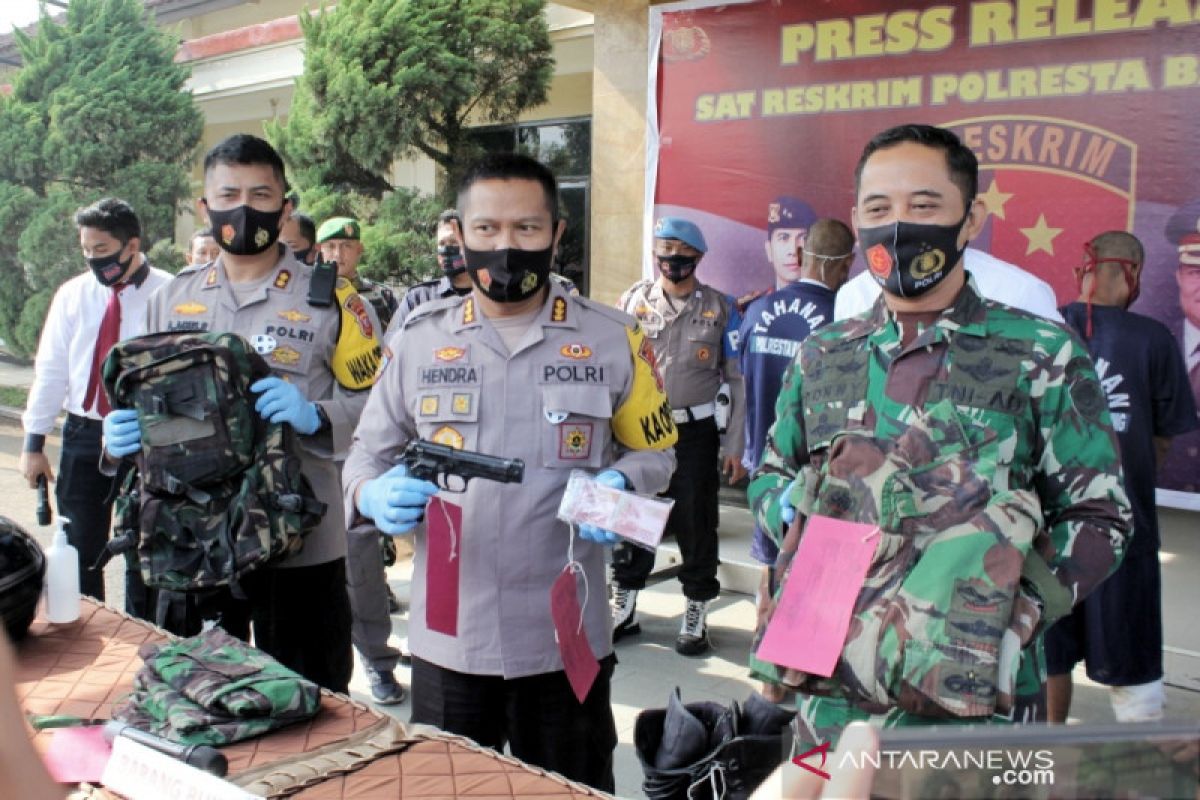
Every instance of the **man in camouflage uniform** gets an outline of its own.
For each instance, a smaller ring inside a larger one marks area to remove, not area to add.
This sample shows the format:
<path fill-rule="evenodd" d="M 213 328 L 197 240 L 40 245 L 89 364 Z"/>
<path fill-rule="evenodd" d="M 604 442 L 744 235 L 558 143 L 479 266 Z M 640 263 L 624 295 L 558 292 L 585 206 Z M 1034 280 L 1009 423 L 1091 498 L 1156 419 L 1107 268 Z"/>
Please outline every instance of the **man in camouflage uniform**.
<path fill-rule="evenodd" d="M 982 227 L 986 209 L 976 198 L 977 161 L 952 133 L 928 126 L 906 125 L 881 133 L 867 145 L 856 171 L 855 229 L 870 271 L 885 292 L 869 314 L 824 327 L 806 339 L 784 382 L 764 457 L 748 492 L 759 523 L 781 546 L 780 571 L 796 551 L 805 519 L 816 514 L 878 525 L 881 533 L 832 678 L 784 672 L 757 661 L 759 673 L 798 687 L 802 738 L 812 744 L 833 740 L 850 721 L 881 714 L 886 725 L 928 724 L 937 720 L 1044 720 L 1045 664 L 1041 634 L 1117 567 L 1131 527 L 1108 410 L 1086 347 L 1061 326 L 980 298 L 962 264 L 963 248 Z"/>
<path fill-rule="evenodd" d="M 359 296 L 370 303 L 385 330 L 398 306 L 397 300 L 391 289 L 385 285 L 366 279 L 358 274 L 358 266 L 362 257 L 361 226 L 357 220 L 349 217 L 334 217 L 324 222 L 317 231 L 317 240 L 323 261 L 336 263 L 338 276 L 350 282 Z"/>

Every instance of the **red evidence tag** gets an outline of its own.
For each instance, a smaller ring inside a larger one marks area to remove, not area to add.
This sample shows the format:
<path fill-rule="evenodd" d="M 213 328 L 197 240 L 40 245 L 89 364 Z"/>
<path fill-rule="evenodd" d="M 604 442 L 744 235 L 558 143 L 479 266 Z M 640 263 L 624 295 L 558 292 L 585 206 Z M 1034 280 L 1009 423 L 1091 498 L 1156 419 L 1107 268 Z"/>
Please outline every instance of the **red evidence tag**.
<path fill-rule="evenodd" d="M 429 502 L 426 509 L 426 624 L 429 629 L 450 636 L 457 636 L 462 535 L 462 507 L 445 502 L 435 495 Z"/>
<path fill-rule="evenodd" d="M 795 554 L 787 580 L 757 652 L 757 657 L 765 661 L 824 677 L 831 676 L 844 645 L 855 603 L 867 573 L 878 542 L 877 525 L 849 522 L 816 515 L 809 518 Z"/>
<path fill-rule="evenodd" d="M 56 729 L 42 758 L 55 783 L 74 784 L 84 782 L 99 783 L 111 753 L 111 745 L 103 738 L 104 729 L 102 725 Z"/>
<path fill-rule="evenodd" d="M 578 600 L 575 575 L 568 566 L 556 579 L 551 588 L 551 611 L 558 647 L 567 677 L 578 700 L 582 705 L 600 671 L 599 662 L 592 651 L 586 635 L 586 630 L 581 624 L 581 608 Z"/>

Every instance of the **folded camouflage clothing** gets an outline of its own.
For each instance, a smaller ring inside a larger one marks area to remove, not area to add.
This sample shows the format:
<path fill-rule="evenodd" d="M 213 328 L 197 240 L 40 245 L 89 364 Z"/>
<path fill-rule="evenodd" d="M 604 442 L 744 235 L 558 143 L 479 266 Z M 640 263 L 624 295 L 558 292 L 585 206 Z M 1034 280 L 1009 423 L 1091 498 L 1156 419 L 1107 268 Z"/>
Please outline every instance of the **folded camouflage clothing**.
<path fill-rule="evenodd" d="M 996 491 L 985 477 L 995 471 L 995 465 L 980 463 L 982 447 L 994 433 L 969 426 L 978 441 L 967 434 L 955 408 L 943 402 L 916 418 L 900 438 L 888 442 L 859 430 L 835 436 L 825 459 L 816 466 L 805 466 L 792 502 L 798 513 L 879 525 L 882 533 L 852 615 L 849 631 L 832 678 L 801 673 L 751 658 L 752 670 L 763 679 L 788 685 L 809 694 L 841 697 L 875 714 L 897 707 L 927 717 L 988 717 L 1011 706 L 1023 638 L 1014 627 L 1014 604 L 1022 590 L 1023 569 L 1034 536 L 1043 522 L 1037 495 L 1027 491 Z M 797 529 L 785 538 L 775 572 L 784 576 L 802 535 Z"/>
<path fill-rule="evenodd" d="M 135 675 L 133 692 L 114 707 L 113 718 L 173 741 L 185 744 L 222 745 L 244 740 L 316 715 L 319 705 L 319 687 L 262 652 L 216 627 L 193 637 L 166 643 L 144 645 L 139 652 L 146 665 Z"/>

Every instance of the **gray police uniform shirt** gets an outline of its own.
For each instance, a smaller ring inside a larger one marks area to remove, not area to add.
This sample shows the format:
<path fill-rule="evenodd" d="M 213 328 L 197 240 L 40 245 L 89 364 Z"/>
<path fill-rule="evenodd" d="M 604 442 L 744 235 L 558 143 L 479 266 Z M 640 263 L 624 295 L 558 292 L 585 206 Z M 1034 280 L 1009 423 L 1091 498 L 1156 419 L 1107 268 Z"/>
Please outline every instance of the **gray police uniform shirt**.
<path fill-rule="evenodd" d="M 380 359 L 379 325 L 368 303 L 359 298 L 348 282 L 339 279 L 335 304 L 318 308 L 306 302 L 313 268 L 296 260 L 289 251 L 281 250 L 281 258 L 268 277 L 249 294 L 240 308 L 220 257 L 212 263 L 188 267 L 151 297 L 147 309 L 147 332 L 213 331 L 238 333 L 252 343 L 276 375 L 296 385 L 306 398 L 319 404 L 329 421 L 329 427 L 314 436 L 299 436 L 303 474 L 309 479 L 316 497 L 329 505 L 318 527 L 305 536 L 303 549 L 273 566 L 298 567 L 326 563 L 346 556 L 346 540 L 338 470 L 334 459 L 345 455 Z"/>
<path fill-rule="evenodd" d="M 500 457 L 524 459 L 526 475 L 519 485 L 472 479 L 464 493 L 441 492 L 443 501 L 462 507 L 462 529 L 458 538 L 459 580 L 457 635 L 431 630 L 426 621 L 427 541 L 423 525 L 414 531 L 415 556 L 408 641 L 413 655 L 457 672 L 513 678 L 562 670 L 550 610 L 550 587 L 567 564 L 573 534 L 555 515 L 571 470 L 582 469 L 594 474 L 609 467 L 621 471 L 638 492 L 653 494 L 665 490 L 674 467 L 673 445 L 677 437 L 652 354 L 634 320 L 615 310 L 569 294 L 551 283 L 546 303 L 511 354 L 490 322 L 480 314 L 474 295 L 431 301 L 414 311 L 384 351 L 384 364 L 361 419 L 343 472 L 348 526 L 354 532 L 368 523 L 353 509 L 356 489 L 398 463 L 405 445 L 415 437 Z M 588 640 L 597 659 L 611 654 L 610 614 L 606 590 L 605 546 L 573 537 L 573 553 L 588 581 L 583 614 Z"/>
<path fill-rule="evenodd" d="M 736 354 L 728 347 L 726 334 L 731 325 L 731 311 L 728 299 L 715 289 L 699 282 L 687 298 L 668 297 L 658 280 L 642 279 L 622 294 L 617 305 L 640 322 L 652 344 L 672 408 L 681 409 L 713 403 L 722 382 L 729 383 L 731 396 L 731 413 L 721 446 L 722 455 L 741 458 L 743 449 L 745 407 L 743 379 Z"/>

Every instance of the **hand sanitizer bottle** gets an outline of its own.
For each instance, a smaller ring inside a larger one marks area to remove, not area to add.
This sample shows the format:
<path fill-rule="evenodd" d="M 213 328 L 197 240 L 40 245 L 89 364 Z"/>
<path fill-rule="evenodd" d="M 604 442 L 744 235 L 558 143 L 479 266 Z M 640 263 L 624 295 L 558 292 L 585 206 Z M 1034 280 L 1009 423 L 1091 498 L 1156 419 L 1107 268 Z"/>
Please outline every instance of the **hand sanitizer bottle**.
<path fill-rule="evenodd" d="M 50 623 L 68 623 L 77 620 L 80 615 L 79 552 L 67 541 L 66 526 L 70 521 L 60 516 L 56 521 L 56 529 L 52 544 L 46 551 L 45 618 Z"/>

